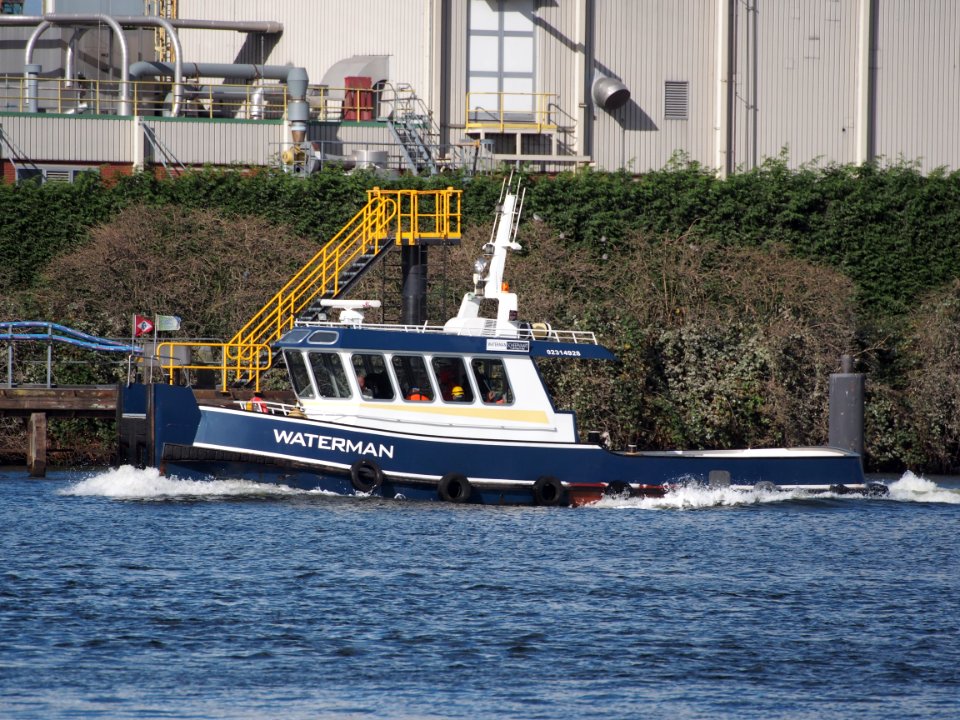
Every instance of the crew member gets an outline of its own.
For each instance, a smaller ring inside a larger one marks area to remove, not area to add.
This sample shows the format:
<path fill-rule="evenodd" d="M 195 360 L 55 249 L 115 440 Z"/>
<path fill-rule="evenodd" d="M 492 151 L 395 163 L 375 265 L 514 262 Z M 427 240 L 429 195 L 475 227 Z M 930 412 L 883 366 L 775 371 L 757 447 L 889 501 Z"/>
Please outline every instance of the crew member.
<path fill-rule="evenodd" d="M 269 411 L 266 401 L 264 400 L 259 391 L 255 391 L 248 405 L 248 409 L 255 412 L 268 413 Z"/>
<path fill-rule="evenodd" d="M 408 395 L 407 396 L 407 400 L 412 401 L 416 401 L 429 402 L 430 398 L 426 394 L 422 393 L 419 387 L 412 387 Z"/>

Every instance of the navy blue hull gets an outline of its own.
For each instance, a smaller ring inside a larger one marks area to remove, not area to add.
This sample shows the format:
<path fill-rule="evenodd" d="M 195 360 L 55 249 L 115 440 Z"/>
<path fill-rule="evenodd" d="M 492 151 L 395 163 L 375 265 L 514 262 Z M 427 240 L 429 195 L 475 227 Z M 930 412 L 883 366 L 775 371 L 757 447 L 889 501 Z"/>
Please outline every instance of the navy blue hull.
<path fill-rule="evenodd" d="M 199 408 L 190 389 L 155 385 L 149 411 L 153 419 L 154 463 L 168 474 L 189 477 L 231 477 L 348 494 L 372 482 L 377 494 L 421 500 L 441 498 L 444 476 L 459 475 L 469 482 L 463 502 L 502 504 L 568 504 L 601 488 L 628 489 L 634 494 L 661 494 L 672 485 L 688 482 L 751 487 L 763 482 L 778 486 L 821 488 L 832 486 L 859 487 L 865 483 L 858 454 L 824 449 L 822 453 L 788 449 L 777 454 L 747 453 L 692 454 L 688 453 L 618 453 L 590 444 L 466 440 L 401 432 L 358 430 L 351 426 L 222 408 Z M 553 484 L 535 491 L 536 482 Z"/>

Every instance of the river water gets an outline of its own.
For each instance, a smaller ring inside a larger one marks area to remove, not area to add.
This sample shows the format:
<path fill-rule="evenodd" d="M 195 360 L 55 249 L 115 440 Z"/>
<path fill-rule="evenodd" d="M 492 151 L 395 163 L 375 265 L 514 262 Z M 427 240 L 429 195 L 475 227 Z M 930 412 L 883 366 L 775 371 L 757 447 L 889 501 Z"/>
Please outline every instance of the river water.
<path fill-rule="evenodd" d="M 958 718 L 960 708 L 960 480 L 894 477 L 889 498 L 817 497 L 690 488 L 661 500 L 610 500 L 579 509 L 476 507 L 332 496 L 229 481 L 197 483 L 160 478 L 154 471 L 125 469 L 52 473 L 44 480 L 29 480 L 21 469 L 0 472 L 0 718 Z"/>

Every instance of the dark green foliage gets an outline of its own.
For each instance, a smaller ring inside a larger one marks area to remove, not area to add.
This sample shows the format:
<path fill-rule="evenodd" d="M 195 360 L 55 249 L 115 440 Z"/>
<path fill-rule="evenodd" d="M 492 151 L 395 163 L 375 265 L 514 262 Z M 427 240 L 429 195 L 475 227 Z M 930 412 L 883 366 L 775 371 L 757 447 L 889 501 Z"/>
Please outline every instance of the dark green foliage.
<path fill-rule="evenodd" d="M 679 156 L 666 168 L 639 176 L 586 171 L 528 178 L 524 222 L 518 237 L 526 248 L 509 272 L 528 320 L 548 319 L 559 326 L 594 330 L 623 358 L 622 365 L 546 364 L 542 369 L 561 406 L 577 410 L 582 429 L 609 428 L 620 445 L 632 441 L 644 447 L 810 444 L 826 440 L 826 381 L 841 352 L 852 352 L 869 375 L 868 446 L 871 468 L 955 469 L 960 446 L 960 350 L 954 341 L 958 321 L 956 281 L 960 276 L 960 172 L 922 174 L 911 164 L 789 168 L 785 156 L 721 181 L 710 170 Z M 370 188 L 463 188 L 464 248 L 454 249 L 449 265 L 431 250 L 432 295 L 453 310 L 480 245 L 487 239 L 503 177 L 392 178 L 330 169 L 303 179 L 278 172 L 207 169 L 172 180 L 141 174 L 105 182 L 92 175 L 73 185 L 0 185 L 0 308 L 12 320 L 50 312 L 57 301 L 58 317 L 42 317 L 102 332 L 147 305 L 135 286 L 114 304 L 71 297 L 64 271 L 94 287 L 103 253 L 84 249 L 112 234 L 119 253 L 113 275 L 147 257 L 123 257 L 124 238 L 136 236 L 145 250 L 150 242 L 132 215 L 156 208 L 158 218 L 177 209 L 177 222 L 154 233 L 166 248 L 200 268 L 219 227 L 248 227 L 254 233 L 276 235 L 302 256 L 333 235 L 364 205 Z M 175 312 L 191 318 L 190 334 L 224 336 L 259 295 L 231 296 L 245 265 L 231 262 L 199 274 L 214 281 L 177 296 L 171 275 L 162 288 L 151 286 L 157 312 Z M 64 371 L 71 382 L 89 381 L 79 366 Z M 147 253 L 161 265 L 170 263 L 159 246 Z M 118 370 L 107 363 L 96 371 L 112 378 Z M 230 304 L 233 314 L 216 309 L 217 302 Z M 250 225 L 253 214 L 269 225 Z M 186 211 L 214 213 L 193 218 Z"/>

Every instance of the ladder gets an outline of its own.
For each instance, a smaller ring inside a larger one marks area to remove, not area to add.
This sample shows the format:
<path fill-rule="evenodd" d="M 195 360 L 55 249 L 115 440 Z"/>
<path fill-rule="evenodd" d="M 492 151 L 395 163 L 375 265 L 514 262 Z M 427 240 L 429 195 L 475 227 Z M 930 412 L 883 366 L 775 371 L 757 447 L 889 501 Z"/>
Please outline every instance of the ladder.
<path fill-rule="evenodd" d="M 402 86 L 395 91 L 393 113 L 385 121 L 395 141 L 400 147 L 407 169 L 416 174 L 427 171 L 431 174 L 437 174 L 438 166 L 436 160 L 439 148 L 439 129 L 435 127 L 429 112 L 422 100 L 407 86 Z"/>
<path fill-rule="evenodd" d="M 393 246 L 461 238 L 461 191 L 449 187 L 441 190 L 369 190 L 367 204 L 329 241 L 226 343 L 169 342 L 158 344 L 157 353 L 168 382 L 172 384 L 180 370 L 221 370 L 221 387 L 225 391 L 230 384 L 259 386 L 260 375 L 273 365 L 271 344 L 293 326 L 297 319 L 318 316 L 321 299 L 341 297 L 352 288 L 362 275 L 380 261 Z M 219 355 L 219 359 L 202 365 L 178 364 L 164 359 L 184 356 L 177 347 L 190 348 L 190 355 Z"/>

